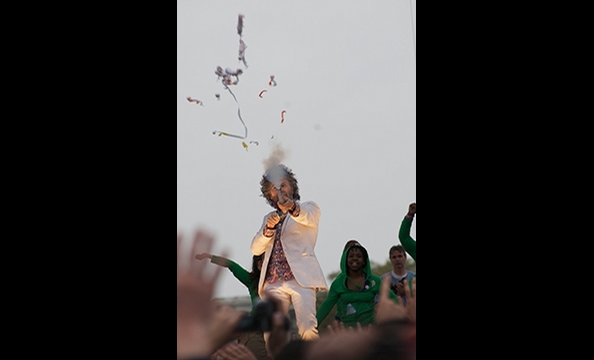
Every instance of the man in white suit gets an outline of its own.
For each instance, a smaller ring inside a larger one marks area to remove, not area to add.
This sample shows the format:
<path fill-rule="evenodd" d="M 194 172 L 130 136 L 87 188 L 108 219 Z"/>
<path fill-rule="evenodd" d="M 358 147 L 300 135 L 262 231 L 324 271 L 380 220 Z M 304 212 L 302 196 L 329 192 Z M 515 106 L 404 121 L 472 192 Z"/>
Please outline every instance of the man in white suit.
<path fill-rule="evenodd" d="M 265 216 L 261 227 L 252 240 L 251 250 L 254 255 L 265 253 L 258 288 L 260 298 L 265 298 L 264 289 L 282 300 L 284 315 L 288 314 L 290 304 L 292 303 L 295 311 L 297 328 L 302 339 L 311 340 L 319 338 L 316 317 L 316 291 L 328 289 L 325 278 L 314 251 L 317 239 L 320 210 L 317 204 L 312 201 L 300 202 L 299 188 L 294 173 L 282 163 L 267 170 L 260 181 L 262 195 L 275 210 Z M 269 332 L 263 335 L 268 340 Z"/>

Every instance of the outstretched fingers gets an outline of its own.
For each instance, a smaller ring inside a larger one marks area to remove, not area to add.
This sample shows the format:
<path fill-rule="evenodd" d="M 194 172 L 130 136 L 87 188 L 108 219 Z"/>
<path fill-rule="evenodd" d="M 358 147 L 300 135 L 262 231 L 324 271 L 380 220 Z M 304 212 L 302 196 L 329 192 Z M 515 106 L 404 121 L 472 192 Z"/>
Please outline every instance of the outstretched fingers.
<path fill-rule="evenodd" d="M 384 299 L 384 301 L 389 299 L 389 293 L 390 289 L 391 279 L 390 275 L 388 273 L 382 280 L 380 291 L 380 301 Z"/>
<path fill-rule="evenodd" d="M 413 277 L 412 282 L 411 280 L 411 284 L 409 287 L 409 283 L 406 279 L 403 281 L 404 285 L 405 296 L 408 298 L 416 298 L 416 277 Z M 412 287 L 412 292 L 411 290 Z"/>
<path fill-rule="evenodd" d="M 211 235 L 202 230 L 199 230 L 195 233 L 192 245 L 190 255 L 195 254 L 201 252 L 210 252 L 214 239 Z M 207 262 L 199 262 L 193 261 L 190 257 L 190 272 L 195 275 L 199 275 L 202 274 L 205 268 Z"/>
<path fill-rule="evenodd" d="M 358 321 L 357 323 L 357 330 L 358 332 L 362 332 L 363 330 L 363 329 L 360 323 Z"/>

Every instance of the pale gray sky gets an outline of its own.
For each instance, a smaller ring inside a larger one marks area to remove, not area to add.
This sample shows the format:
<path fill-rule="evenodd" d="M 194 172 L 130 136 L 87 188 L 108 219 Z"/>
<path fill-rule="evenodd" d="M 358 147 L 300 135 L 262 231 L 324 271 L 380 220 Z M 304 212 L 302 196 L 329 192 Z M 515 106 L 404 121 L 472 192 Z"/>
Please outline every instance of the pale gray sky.
<path fill-rule="evenodd" d="M 356 238 L 366 247 L 372 260 L 381 263 L 387 260 L 389 247 L 398 243 L 398 229 L 410 203 L 416 200 L 416 0 L 299 0 L 186 0 L 177 1 L 177 230 L 189 238 L 195 229 L 204 228 L 216 236 L 215 254 L 227 248 L 231 258 L 250 271 L 251 265 L 250 242 L 268 212 L 273 210 L 260 195 L 259 182 L 264 171 L 264 163 L 276 145 L 285 150 L 284 163 L 296 173 L 302 201 L 313 200 L 321 207 L 321 215 L 316 253 L 325 275 L 337 270 L 342 249 L 348 238 Z M 245 140 L 212 134 L 216 130 L 244 136 L 244 130 L 237 113 L 237 104 L 214 74 L 217 67 L 244 70 L 237 85 L 230 86 L 239 103 L 248 134 Z M 217 290 L 216 297 L 246 296 L 248 290 L 225 269 Z M 237 31 L 238 14 L 244 14 L 243 40 L 247 46 L 245 56 L 248 67 L 238 60 L 239 38 Z M 202 106 L 186 101 L 187 96 L 204 101 Z M 276 87 L 269 87 L 270 75 L 275 75 Z M 410 234 L 416 239 L 416 218 Z M 281 123 L 281 110 L 286 110 L 285 121 Z M 247 152 L 242 145 L 243 140 L 248 144 Z M 257 95 L 267 89 L 262 98 Z"/>

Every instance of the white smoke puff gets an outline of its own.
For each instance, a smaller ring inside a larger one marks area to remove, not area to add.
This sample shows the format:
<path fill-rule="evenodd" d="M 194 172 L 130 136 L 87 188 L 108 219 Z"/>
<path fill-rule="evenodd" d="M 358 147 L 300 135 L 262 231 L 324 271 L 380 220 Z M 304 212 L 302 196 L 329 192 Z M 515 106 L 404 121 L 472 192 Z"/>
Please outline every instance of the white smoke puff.
<path fill-rule="evenodd" d="M 277 189 L 280 189 L 280 183 L 285 175 L 285 170 L 279 166 L 286 159 L 288 155 L 288 151 L 284 149 L 280 143 L 275 143 L 272 148 L 271 152 L 268 158 L 263 160 L 266 177 Z"/>

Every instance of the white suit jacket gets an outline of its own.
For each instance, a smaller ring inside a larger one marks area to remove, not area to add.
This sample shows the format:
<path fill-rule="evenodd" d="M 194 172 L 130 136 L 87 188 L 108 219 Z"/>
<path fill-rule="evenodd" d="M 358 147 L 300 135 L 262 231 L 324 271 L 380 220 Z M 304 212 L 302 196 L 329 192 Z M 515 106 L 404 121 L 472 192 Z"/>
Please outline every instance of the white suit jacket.
<path fill-rule="evenodd" d="M 281 242 L 285 255 L 296 281 L 303 287 L 319 288 L 321 290 L 326 290 L 327 286 L 324 275 L 315 254 L 314 249 L 317 241 L 318 229 L 318 225 L 321 213 L 317 204 L 312 201 L 300 203 L 300 211 L 299 216 L 295 217 L 289 213 L 285 219 L 281 229 Z M 274 242 L 274 235 L 271 237 L 264 237 L 263 232 L 266 225 L 266 221 L 271 212 L 264 217 L 262 226 L 253 238 L 250 249 L 254 255 L 259 255 L 265 252 L 258 288 L 259 295 L 263 298 L 263 287 L 265 283 L 266 272 L 271 255 Z"/>

